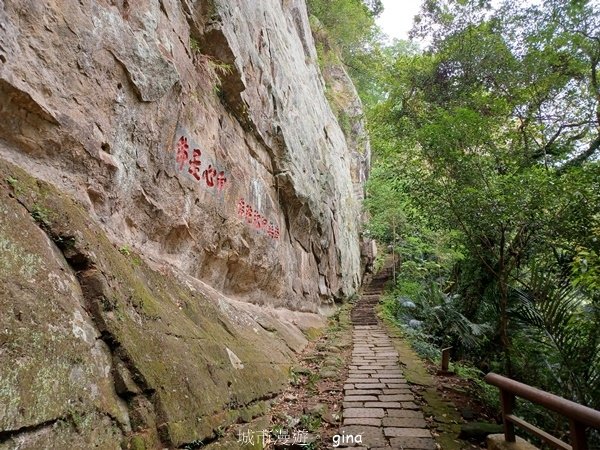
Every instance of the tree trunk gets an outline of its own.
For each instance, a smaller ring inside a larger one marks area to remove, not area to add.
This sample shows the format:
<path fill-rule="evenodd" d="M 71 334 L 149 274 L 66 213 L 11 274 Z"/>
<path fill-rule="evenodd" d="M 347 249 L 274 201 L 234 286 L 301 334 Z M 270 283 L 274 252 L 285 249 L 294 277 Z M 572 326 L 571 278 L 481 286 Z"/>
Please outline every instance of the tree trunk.
<path fill-rule="evenodd" d="M 500 337 L 504 358 L 504 368 L 506 376 L 512 377 L 511 346 L 508 330 L 508 324 L 509 320 L 508 313 L 508 303 L 509 299 L 508 288 L 508 279 L 506 255 L 506 235 L 504 229 L 501 234 L 500 247 L 500 255 L 497 276 L 499 284 L 500 296 Z"/>
<path fill-rule="evenodd" d="M 508 324 L 509 320 L 508 313 L 508 286 L 507 281 L 504 276 L 504 274 L 500 274 L 502 275 L 499 281 L 500 295 L 500 337 L 504 358 L 504 368 L 506 376 L 512 377 L 511 344 L 508 329 Z"/>

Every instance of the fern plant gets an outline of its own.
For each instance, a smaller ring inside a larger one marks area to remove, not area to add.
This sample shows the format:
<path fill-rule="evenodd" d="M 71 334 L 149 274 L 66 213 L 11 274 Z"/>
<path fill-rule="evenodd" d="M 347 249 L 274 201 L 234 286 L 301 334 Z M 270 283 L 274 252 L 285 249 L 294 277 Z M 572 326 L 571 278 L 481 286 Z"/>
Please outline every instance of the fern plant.
<path fill-rule="evenodd" d="M 422 323 L 422 335 L 440 347 L 450 345 L 462 347 L 474 350 L 480 347 L 493 328 L 487 323 L 473 323 L 460 312 L 460 299 L 458 295 L 447 294 L 441 290 L 439 284 L 432 281 L 425 288 L 415 301 L 415 308 L 401 308 L 400 314 L 405 324 L 410 325 L 411 320 L 417 320 Z"/>
<path fill-rule="evenodd" d="M 555 378 L 556 385 L 573 400 L 596 409 L 600 408 L 600 334 L 597 327 L 600 322 L 600 310 L 597 303 L 590 301 L 589 297 L 583 294 L 581 287 L 570 283 L 558 283 L 540 270 L 533 270 L 530 279 L 529 290 L 514 289 L 522 304 L 517 312 L 517 317 L 522 323 L 534 327 L 541 332 L 538 338 L 532 337 L 545 349 L 558 357 L 557 367 L 550 367 L 550 372 Z"/>

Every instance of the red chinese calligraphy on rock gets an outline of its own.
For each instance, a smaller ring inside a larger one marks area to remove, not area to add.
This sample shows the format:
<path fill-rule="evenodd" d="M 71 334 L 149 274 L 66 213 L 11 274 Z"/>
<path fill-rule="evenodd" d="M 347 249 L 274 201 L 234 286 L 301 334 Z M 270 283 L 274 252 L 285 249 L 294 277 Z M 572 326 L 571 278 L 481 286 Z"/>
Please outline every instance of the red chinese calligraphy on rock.
<path fill-rule="evenodd" d="M 280 231 L 278 226 L 272 223 L 269 223 L 267 231 L 268 236 L 274 239 L 278 239 L 280 235 Z"/>
<path fill-rule="evenodd" d="M 225 177 L 225 173 L 224 171 L 220 171 L 217 177 L 217 187 L 218 191 L 222 191 L 224 189 L 227 178 Z"/>
<path fill-rule="evenodd" d="M 262 221 L 262 217 L 260 213 L 257 211 L 255 211 L 254 214 L 254 219 L 253 224 L 256 229 L 260 230 L 261 228 Z"/>
<path fill-rule="evenodd" d="M 249 225 L 256 229 L 258 231 L 264 233 L 269 237 L 273 239 L 279 239 L 280 235 L 280 228 L 272 222 L 269 222 L 267 218 L 260 213 L 258 209 L 255 208 L 243 199 L 239 199 L 237 206 L 237 215 Z"/>
<path fill-rule="evenodd" d="M 246 204 L 244 200 L 242 199 L 241 198 L 238 202 L 237 207 L 237 213 L 239 217 L 245 217 L 245 212 Z"/>
<path fill-rule="evenodd" d="M 183 166 L 187 161 L 189 156 L 188 152 L 189 146 L 187 138 L 183 136 L 182 135 L 177 142 L 176 155 L 176 161 L 179 165 L 179 171 L 183 171 Z"/>
<path fill-rule="evenodd" d="M 214 180 L 217 175 L 217 173 L 216 169 L 211 166 L 210 163 L 207 169 L 203 171 L 202 176 L 205 180 L 207 186 L 210 187 L 214 187 L 215 185 L 215 180 Z"/>
<path fill-rule="evenodd" d="M 201 156 L 201 150 L 199 149 L 194 149 L 193 151 L 193 155 L 189 162 L 190 166 L 188 172 L 197 180 L 195 181 L 200 181 L 201 178 L 199 172 L 201 164 L 200 158 Z"/>

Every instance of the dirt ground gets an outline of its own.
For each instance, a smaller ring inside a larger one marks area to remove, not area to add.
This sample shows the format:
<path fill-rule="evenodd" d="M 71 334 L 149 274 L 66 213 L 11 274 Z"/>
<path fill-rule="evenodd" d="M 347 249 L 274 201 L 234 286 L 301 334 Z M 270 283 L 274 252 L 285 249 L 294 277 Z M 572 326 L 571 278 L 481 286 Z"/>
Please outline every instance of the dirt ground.
<path fill-rule="evenodd" d="M 294 436 L 308 445 L 296 447 L 312 450 L 331 449 L 334 436 L 340 426 L 343 394 L 343 385 L 346 378 L 352 349 L 352 330 L 350 322 L 350 314 L 351 304 L 347 304 L 342 307 L 337 315 L 330 319 L 329 327 L 319 339 L 310 343 L 300 356 L 298 365 L 292 368 L 290 375 L 291 383 L 289 387 L 272 407 L 271 412 L 272 419 L 271 428 L 274 440 L 268 448 L 272 449 L 285 448 L 294 448 Z M 279 430 L 284 438 L 278 439 Z M 285 435 L 290 437 L 285 445 Z"/>

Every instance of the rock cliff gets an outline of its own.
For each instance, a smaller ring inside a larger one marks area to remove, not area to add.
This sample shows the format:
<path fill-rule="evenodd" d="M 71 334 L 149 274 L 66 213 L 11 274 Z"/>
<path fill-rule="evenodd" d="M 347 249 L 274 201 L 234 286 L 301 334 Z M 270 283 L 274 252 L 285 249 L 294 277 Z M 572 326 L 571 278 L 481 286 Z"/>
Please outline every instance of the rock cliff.
<path fill-rule="evenodd" d="M 154 0 L 97 0 L 63 1 L 5 0 L 0 3 L 0 365 L 0 448 L 167 448 L 204 443 L 216 438 L 221 427 L 256 416 L 286 383 L 288 367 L 312 328 L 324 325 L 322 316 L 336 299 L 348 297 L 357 289 L 361 275 L 359 241 L 361 187 L 366 161 L 343 132 L 327 100 L 304 0 Z"/>

